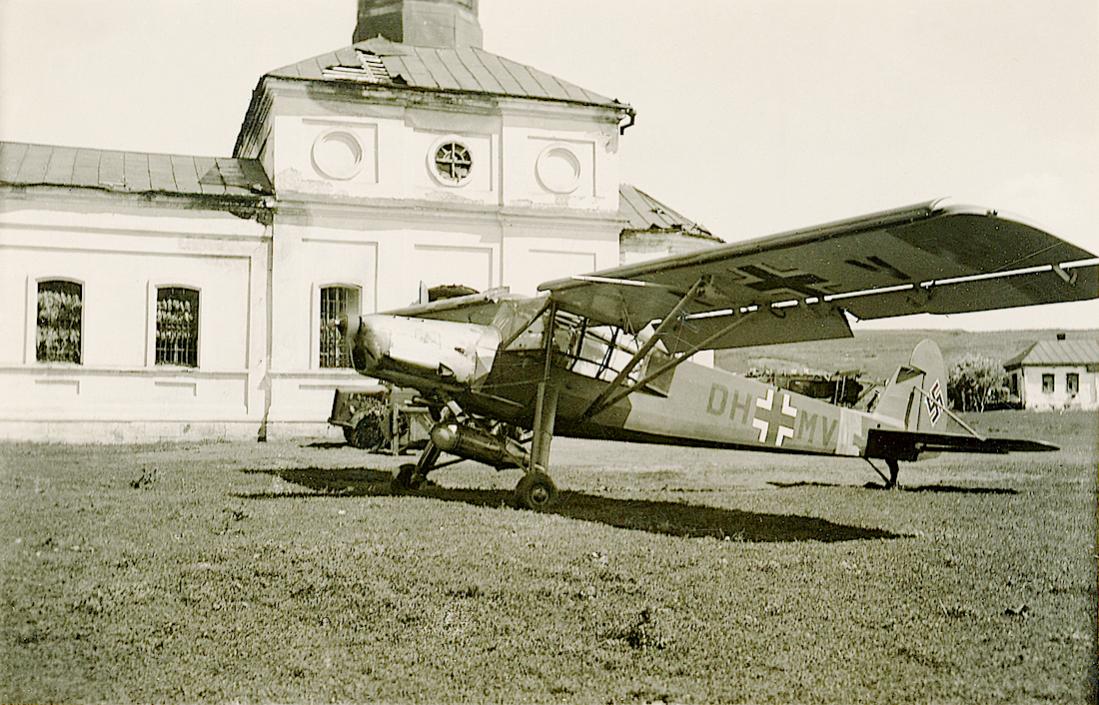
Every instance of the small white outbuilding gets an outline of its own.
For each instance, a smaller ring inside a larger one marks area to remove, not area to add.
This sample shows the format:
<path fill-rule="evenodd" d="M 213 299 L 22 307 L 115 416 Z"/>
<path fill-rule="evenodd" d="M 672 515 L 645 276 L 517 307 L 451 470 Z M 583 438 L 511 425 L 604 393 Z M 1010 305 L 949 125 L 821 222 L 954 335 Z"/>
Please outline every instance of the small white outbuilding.
<path fill-rule="evenodd" d="M 1010 393 L 1019 399 L 1023 408 L 1039 410 L 1046 409 L 1099 409 L 1099 340 L 1090 339 L 1068 340 L 1064 334 L 1059 334 L 1057 340 L 1045 340 L 1034 343 L 1005 363 Z"/>

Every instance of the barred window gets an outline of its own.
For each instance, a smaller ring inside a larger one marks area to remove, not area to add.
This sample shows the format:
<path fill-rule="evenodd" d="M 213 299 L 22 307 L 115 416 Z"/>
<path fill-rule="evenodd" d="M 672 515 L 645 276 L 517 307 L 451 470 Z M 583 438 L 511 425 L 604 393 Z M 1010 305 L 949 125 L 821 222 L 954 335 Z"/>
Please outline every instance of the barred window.
<path fill-rule="evenodd" d="M 155 354 L 155 364 L 197 367 L 198 358 L 199 304 L 199 290 L 181 287 L 157 287 L 157 296 Z"/>
<path fill-rule="evenodd" d="M 38 282 L 37 299 L 37 331 L 36 360 L 42 362 L 67 362 L 80 364 L 82 360 L 82 285 L 75 282 L 60 280 L 48 280 Z"/>
<path fill-rule="evenodd" d="M 319 360 L 321 368 L 344 368 L 351 367 L 350 352 L 344 341 L 341 324 L 359 313 L 359 291 L 357 287 L 341 286 L 323 287 L 320 292 L 320 332 L 319 341 L 320 349 Z"/>

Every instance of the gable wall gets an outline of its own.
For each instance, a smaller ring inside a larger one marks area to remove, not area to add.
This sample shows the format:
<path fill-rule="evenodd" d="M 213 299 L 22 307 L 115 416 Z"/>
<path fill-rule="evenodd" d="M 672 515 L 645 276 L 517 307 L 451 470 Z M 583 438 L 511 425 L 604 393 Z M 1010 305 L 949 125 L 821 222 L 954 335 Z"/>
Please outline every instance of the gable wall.
<path fill-rule="evenodd" d="M 619 252 L 617 125 L 606 111 L 474 97 L 423 96 L 412 104 L 344 96 L 327 88 L 278 83 L 272 92 L 271 109 L 253 131 L 268 137 L 247 142 L 272 154 L 270 176 L 276 191 L 273 220 L 272 280 L 271 434 L 322 433 L 335 389 L 372 384 L 352 371 L 321 368 L 318 350 L 320 290 L 327 285 L 347 285 L 357 290 L 360 314 L 402 307 L 417 300 L 421 285 L 462 284 L 480 290 L 508 285 L 516 293 L 532 294 L 541 281 L 617 265 Z M 457 141 L 469 149 L 473 165 L 468 181 L 456 186 L 436 176 L 434 157 L 440 143 Z"/>

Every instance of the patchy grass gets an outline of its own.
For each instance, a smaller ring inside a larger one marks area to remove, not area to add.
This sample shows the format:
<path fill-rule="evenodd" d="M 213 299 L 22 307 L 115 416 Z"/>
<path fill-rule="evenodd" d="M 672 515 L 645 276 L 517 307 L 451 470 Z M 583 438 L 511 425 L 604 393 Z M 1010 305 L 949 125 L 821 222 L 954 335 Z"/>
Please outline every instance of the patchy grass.
<path fill-rule="evenodd" d="M 508 507 L 516 473 L 496 474 L 468 462 L 438 473 L 438 486 L 419 496 L 392 496 L 386 487 L 398 460 L 328 444 L 268 443 L 116 447 L 0 445 L 2 616 L 0 623 L 0 701 L 74 702 L 194 701 L 581 702 L 1078 702 L 1094 698 L 1095 624 L 1096 415 L 999 413 L 970 417 L 980 428 L 1059 442 L 1063 451 L 1035 456 L 987 457 L 945 456 L 901 469 L 906 491 L 869 491 L 861 486 L 876 477 L 863 462 L 557 440 L 555 476 L 565 491 L 560 511 L 541 515 Z"/>

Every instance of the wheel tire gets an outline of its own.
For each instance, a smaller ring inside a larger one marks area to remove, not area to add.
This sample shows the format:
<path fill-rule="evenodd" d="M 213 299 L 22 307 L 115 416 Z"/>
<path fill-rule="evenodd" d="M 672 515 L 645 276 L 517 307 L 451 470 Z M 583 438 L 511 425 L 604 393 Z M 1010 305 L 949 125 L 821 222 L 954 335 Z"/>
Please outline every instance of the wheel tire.
<path fill-rule="evenodd" d="M 419 489 L 420 483 L 414 480 L 416 473 L 416 464 L 409 463 L 400 465 L 398 472 L 391 481 L 391 491 L 398 493 L 407 492 Z"/>
<path fill-rule="evenodd" d="M 378 426 L 377 419 L 370 415 L 366 415 L 358 421 L 355 427 L 345 434 L 350 445 L 358 449 L 369 450 L 376 448 L 385 441 L 384 433 Z"/>
<path fill-rule="evenodd" d="M 555 485 L 549 476 L 541 472 L 532 472 L 524 475 L 516 486 L 515 493 L 516 499 L 520 507 L 536 511 L 543 511 L 552 507 L 556 502 L 558 493 Z"/>
<path fill-rule="evenodd" d="M 344 426 L 342 429 L 343 435 L 347 444 L 352 445 L 353 434 L 355 429 L 352 427 L 348 427 Z"/>

